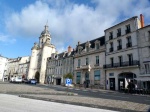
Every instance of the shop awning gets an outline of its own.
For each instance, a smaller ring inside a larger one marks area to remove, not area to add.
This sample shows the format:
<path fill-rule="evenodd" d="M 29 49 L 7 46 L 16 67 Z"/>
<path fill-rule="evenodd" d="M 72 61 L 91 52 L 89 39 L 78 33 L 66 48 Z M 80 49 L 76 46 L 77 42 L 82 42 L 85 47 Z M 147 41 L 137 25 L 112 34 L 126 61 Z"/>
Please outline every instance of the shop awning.
<path fill-rule="evenodd" d="M 133 78 L 136 80 L 139 81 L 150 81 L 150 77 L 141 77 L 137 78 Z"/>

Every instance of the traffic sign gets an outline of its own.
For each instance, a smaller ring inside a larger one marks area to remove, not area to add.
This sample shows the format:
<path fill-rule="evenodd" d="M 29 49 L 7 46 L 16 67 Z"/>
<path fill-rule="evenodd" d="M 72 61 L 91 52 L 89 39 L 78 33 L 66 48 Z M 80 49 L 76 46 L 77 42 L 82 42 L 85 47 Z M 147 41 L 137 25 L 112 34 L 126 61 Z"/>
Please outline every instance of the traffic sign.
<path fill-rule="evenodd" d="M 67 78 L 66 81 L 65 81 L 67 86 L 70 86 L 72 83 L 72 79 Z"/>

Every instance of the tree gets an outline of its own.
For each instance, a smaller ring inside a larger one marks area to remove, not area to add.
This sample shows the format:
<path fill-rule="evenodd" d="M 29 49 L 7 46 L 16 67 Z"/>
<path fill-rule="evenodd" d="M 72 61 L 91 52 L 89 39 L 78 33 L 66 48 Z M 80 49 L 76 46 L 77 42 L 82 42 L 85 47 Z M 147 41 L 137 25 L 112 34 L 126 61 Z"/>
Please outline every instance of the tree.
<path fill-rule="evenodd" d="M 66 80 L 68 78 L 73 80 L 73 75 L 70 73 L 68 73 L 63 76 Z"/>

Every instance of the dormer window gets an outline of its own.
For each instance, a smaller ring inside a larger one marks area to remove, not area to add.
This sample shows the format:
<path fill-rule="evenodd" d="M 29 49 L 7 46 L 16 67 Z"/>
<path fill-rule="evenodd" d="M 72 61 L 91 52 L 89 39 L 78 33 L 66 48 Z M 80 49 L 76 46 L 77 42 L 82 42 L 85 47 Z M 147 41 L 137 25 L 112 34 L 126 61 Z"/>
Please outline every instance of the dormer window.
<path fill-rule="evenodd" d="M 86 51 L 89 52 L 89 46 L 86 46 Z"/>
<path fill-rule="evenodd" d="M 81 54 L 81 52 L 83 48 L 84 47 L 78 46 L 78 53 Z"/>
<path fill-rule="evenodd" d="M 86 52 L 89 52 L 90 45 L 91 45 L 89 41 L 87 41 L 87 43 L 85 45 Z"/>
<path fill-rule="evenodd" d="M 97 42 L 96 46 L 96 50 L 100 49 L 99 48 L 99 44 Z"/>
<path fill-rule="evenodd" d="M 95 43 L 95 48 L 97 51 L 100 47 L 100 41 L 96 40 Z"/>
<path fill-rule="evenodd" d="M 78 52 L 79 50 L 79 54 L 81 54 L 81 49 L 79 47 Z"/>

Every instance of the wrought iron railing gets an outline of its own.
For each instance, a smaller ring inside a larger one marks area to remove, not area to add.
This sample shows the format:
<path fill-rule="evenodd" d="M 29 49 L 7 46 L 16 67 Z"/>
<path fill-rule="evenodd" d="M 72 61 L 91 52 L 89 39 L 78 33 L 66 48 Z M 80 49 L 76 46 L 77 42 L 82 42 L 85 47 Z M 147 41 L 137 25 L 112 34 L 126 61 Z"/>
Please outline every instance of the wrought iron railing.
<path fill-rule="evenodd" d="M 103 68 L 114 68 L 121 67 L 134 66 L 139 65 L 139 61 L 135 60 L 131 61 L 127 61 L 118 63 L 108 64 L 104 65 Z"/>

